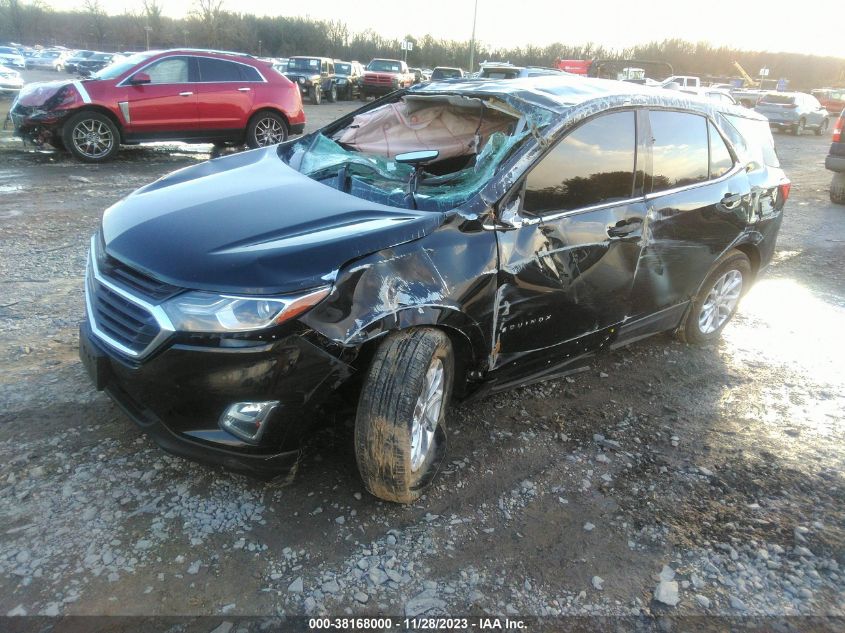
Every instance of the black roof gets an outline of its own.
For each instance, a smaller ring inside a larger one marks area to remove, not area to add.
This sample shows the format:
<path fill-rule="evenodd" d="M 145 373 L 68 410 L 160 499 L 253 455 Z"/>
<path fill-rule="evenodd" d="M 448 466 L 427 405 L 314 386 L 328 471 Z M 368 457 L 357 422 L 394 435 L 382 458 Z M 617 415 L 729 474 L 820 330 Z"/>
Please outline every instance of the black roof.
<path fill-rule="evenodd" d="M 411 93 L 434 93 L 443 92 L 482 96 L 486 95 L 508 97 L 556 112 L 563 113 L 580 106 L 591 107 L 596 111 L 626 105 L 646 105 L 697 110 L 707 113 L 726 112 L 755 119 L 764 118 L 752 111 L 741 107 L 724 104 L 686 93 L 621 81 L 589 78 L 562 72 L 558 74 L 511 79 L 459 78 L 422 84 L 411 89 Z"/>

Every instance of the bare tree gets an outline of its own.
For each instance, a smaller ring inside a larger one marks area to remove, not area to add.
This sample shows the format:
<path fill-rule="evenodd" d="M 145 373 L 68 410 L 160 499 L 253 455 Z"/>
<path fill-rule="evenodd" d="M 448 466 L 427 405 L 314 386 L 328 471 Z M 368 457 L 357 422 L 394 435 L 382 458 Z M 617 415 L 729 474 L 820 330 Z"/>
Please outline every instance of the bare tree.
<path fill-rule="evenodd" d="M 204 36 L 207 45 L 214 47 L 219 47 L 221 25 L 223 20 L 223 0 L 195 0 L 194 10 L 191 13 L 194 18 L 200 22 Z"/>
<path fill-rule="evenodd" d="M 98 0 L 85 0 L 84 7 L 88 22 L 90 33 L 97 45 L 98 49 L 102 50 L 108 23 L 108 17 L 102 8 Z"/>

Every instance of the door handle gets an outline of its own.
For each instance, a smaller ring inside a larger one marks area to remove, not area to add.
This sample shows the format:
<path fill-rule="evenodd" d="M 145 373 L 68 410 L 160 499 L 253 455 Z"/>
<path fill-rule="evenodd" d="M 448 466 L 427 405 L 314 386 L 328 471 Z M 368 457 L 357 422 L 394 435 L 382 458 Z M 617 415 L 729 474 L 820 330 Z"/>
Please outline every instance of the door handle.
<path fill-rule="evenodd" d="M 188 91 L 186 92 L 181 92 L 180 91 L 179 96 L 185 97 L 190 96 L 194 94 L 193 92 Z"/>
<path fill-rule="evenodd" d="M 614 225 L 607 227 L 607 233 L 608 237 L 617 239 L 626 237 L 640 230 L 644 219 L 637 217 L 622 219 Z"/>
<path fill-rule="evenodd" d="M 237 89 L 239 90 L 237 91 L 243 92 L 247 92 L 251 90 L 249 87 L 242 87 Z"/>

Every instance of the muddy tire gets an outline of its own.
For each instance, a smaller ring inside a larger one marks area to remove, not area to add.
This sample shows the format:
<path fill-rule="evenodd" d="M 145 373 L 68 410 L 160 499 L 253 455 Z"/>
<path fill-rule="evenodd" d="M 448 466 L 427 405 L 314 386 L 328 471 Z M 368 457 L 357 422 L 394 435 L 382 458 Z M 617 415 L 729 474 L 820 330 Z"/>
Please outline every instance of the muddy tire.
<path fill-rule="evenodd" d="M 64 124 L 62 130 L 62 141 L 68 151 L 76 158 L 85 162 L 94 163 L 101 163 L 112 159 L 118 151 L 120 146 L 120 134 L 118 128 L 109 117 L 99 112 L 83 110 L 69 118 Z"/>
<path fill-rule="evenodd" d="M 454 360 L 451 342 L 446 334 L 434 328 L 415 328 L 389 335 L 378 348 L 369 367 L 360 396 L 355 425 L 355 451 L 359 472 L 368 491 L 376 497 L 397 503 L 411 503 L 421 495 L 437 473 L 446 453 L 445 413 L 451 393 L 454 374 Z"/>
<path fill-rule="evenodd" d="M 750 287 L 753 279 L 750 261 L 745 254 L 737 250 L 733 250 L 722 257 L 703 283 L 688 311 L 683 324 L 678 331 L 679 338 L 691 344 L 704 344 L 712 342 L 719 338 L 723 330 L 735 314 L 740 300 Z"/>
<path fill-rule="evenodd" d="M 845 204 L 845 173 L 834 173 L 830 187 L 830 199 L 833 203 L 842 205 Z"/>

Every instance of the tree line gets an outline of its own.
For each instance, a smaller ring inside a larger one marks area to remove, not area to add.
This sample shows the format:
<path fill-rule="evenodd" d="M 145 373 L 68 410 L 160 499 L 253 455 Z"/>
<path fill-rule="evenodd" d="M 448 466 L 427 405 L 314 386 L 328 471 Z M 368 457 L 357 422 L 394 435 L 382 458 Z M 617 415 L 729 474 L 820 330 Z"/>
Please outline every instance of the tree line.
<path fill-rule="evenodd" d="M 44 46 L 61 45 L 68 47 L 115 51 L 145 50 L 148 37 L 151 48 L 188 47 L 233 50 L 260 56 L 287 57 L 293 55 L 315 55 L 367 62 L 374 57 L 401 57 L 400 39 L 384 37 L 372 29 L 354 33 L 340 20 L 319 20 L 297 17 L 261 16 L 224 10 L 224 0 L 196 0 L 188 17 L 176 19 L 163 15 L 160 0 L 143 0 L 140 10 L 109 16 L 97 0 L 83 0 L 80 10 L 54 11 L 40 0 L 0 0 L 0 41 Z M 557 59 L 641 59 L 665 61 L 673 66 L 675 73 L 725 79 L 739 75 L 733 65 L 736 60 L 754 77 L 762 67 L 770 68 L 769 78 L 789 78 L 793 88 L 808 89 L 825 85 L 845 85 L 845 59 L 794 53 L 750 51 L 714 46 L 706 42 L 693 43 L 677 39 L 666 39 L 619 50 L 592 43 L 576 46 L 558 42 L 543 46 L 529 44 L 513 48 L 496 48 L 477 41 L 475 55 L 476 62 L 488 60 L 507 61 L 521 65 L 552 66 Z M 468 66 L 470 42 L 407 34 L 406 38 L 415 44 L 407 55 L 410 66 Z"/>

